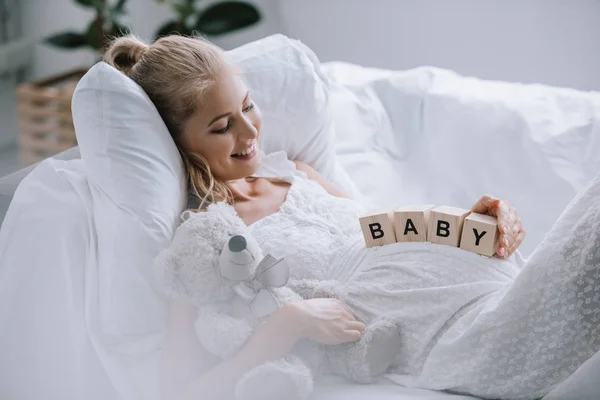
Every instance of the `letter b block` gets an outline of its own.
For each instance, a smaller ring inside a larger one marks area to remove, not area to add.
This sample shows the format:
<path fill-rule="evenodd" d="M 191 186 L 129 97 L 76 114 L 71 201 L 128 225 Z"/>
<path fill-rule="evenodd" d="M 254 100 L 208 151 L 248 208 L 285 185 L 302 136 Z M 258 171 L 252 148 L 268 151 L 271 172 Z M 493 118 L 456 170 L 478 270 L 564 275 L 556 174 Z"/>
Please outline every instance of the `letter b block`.
<path fill-rule="evenodd" d="M 465 218 L 470 214 L 469 210 L 459 208 L 444 206 L 439 206 L 431 210 L 428 229 L 428 241 L 434 243 L 458 247 L 461 239 L 461 235 Z"/>
<path fill-rule="evenodd" d="M 380 246 L 395 243 L 396 241 L 395 235 L 391 219 L 390 214 L 386 212 L 381 212 L 363 216 L 359 218 L 361 227 L 367 248 L 368 247 Z"/>
<path fill-rule="evenodd" d="M 461 241 L 460 248 L 469 251 L 490 257 L 494 255 L 499 243 L 499 234 L 497 228 L 497 218 L 492 216 L 481 214 L 473 213 L 466 218 L 464 224 Z"/>
<path fill-rule="evenodd" d="M 432 205 L 419 205 L 415 206 L 402 206 L 395 209 L 394 214 L 396 238 L 398 242 L 423 242 L 427 241 L 427 228 L 431 209 L 435 206 Z"/>

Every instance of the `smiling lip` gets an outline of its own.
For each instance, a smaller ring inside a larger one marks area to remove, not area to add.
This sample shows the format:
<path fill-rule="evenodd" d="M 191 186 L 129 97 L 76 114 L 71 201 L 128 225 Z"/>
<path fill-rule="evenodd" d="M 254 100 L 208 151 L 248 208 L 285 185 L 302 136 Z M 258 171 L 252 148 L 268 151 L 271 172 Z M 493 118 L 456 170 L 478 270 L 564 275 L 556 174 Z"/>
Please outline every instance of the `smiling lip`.
<path fill-rule="evenodd" d="M 250 153 L 243 156 L 233 156 L 232 154 L 232 158 L 239 160 L 244 160 L 244 161 L 252 159 L 256 155 L 257 151 L 257 147 L 256 144 L 253 144 L 253 148 L 251 152 Z"/>

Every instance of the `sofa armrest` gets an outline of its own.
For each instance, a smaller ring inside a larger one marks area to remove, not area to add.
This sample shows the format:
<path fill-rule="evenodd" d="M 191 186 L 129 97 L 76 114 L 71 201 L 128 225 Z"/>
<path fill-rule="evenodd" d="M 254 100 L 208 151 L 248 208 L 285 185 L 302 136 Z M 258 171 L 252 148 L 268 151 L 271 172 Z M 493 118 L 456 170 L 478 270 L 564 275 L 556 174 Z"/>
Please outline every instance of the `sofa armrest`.
<path fill-rule="evenodd" d="M 18 186 L 21 182 L 39 163 L 38 163 L 22 169 L 4 177 L 0 178 L 0 228 L 1 226 L 14 194 Z M 53 156 L 52 158 L 60 160 L 68 160 L 81 158 L 78 146 Z"/>

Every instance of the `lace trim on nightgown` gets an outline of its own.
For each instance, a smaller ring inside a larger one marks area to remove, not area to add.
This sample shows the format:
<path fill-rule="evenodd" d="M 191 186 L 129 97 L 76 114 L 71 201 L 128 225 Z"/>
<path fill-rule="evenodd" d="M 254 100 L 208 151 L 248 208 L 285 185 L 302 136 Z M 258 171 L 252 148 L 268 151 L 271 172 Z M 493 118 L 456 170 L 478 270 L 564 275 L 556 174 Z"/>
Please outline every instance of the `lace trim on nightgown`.
<path fill-rule="evenodd" d="M 300 177 L 308 180 L 308 176 L 303 171 L 297 170 L 294 163 L 287 158 L 285 151 L 280 151 L 266 154 L 260 150 L 261 160 L 261 166 L 257 172 L 253 177 L 258 177 L 277 180 L 282 180 L 292 184 L 294 177 Z"/>
<path fill-rule="evenodd" d="M 359 213 L 364 211 L 364 206 L 354 200 L 331 196 L 318 182 L 309 179 L 305 173 L 297 170 L 295 164 L 285 158 L 285 153 L 268 155 L 272 158 L 265 165 L 278 167 L 267 173 L 265 169 L 256 174 L 262 177 L 282 178 L 289 177 L 291 185 L 284 202 L 277 212 L 264 217 L 249 226 L 255 236 L 264 248 L 276 255 L 281 256 L 280 249 L 292 250 L 295 263 L 294 271 L 300 276 L 312 275 L 311 278 L 323 277 L 328 273 L 341 276 L 351 272 L 347 267 L 350 263 L 360 263 L 366 253 L 357 217 Z M 289 241 L 302 240 L 303 245 L 301 249 L 294 245 L 290 246 Z M 282 230 L 286 232 L 285 236 L 281 235 Z M 304 236 L 309 231 L 309 237 Z M 298 232 L 303 232 L 300 237 Z"/>

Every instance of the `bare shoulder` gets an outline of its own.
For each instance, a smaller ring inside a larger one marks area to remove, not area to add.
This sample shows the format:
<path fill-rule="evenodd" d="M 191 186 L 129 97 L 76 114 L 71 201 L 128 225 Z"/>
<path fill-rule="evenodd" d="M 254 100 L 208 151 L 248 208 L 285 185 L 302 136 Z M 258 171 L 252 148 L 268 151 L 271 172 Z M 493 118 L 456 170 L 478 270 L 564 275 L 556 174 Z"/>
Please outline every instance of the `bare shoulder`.
<path fill-rule="evenodd" d="M 339 197 L 348 198 L 350 197 L 340 190 L 331 182 L 324 177 L 312 167 L 304 162 L 299 160 L 295 160 L 293 161 L 298 170 L 305 172 L 309 179 L 316 181 L 330 194 Z"/>
<path fill-rule="evenodd" d="M 315 170 L 309 165 L 302 161 L 298 160 L 295 160 L 293 161 L 296 166 L 297 169 L 307 173 L 307 175 L 310 173 L 317 173 L 317 171 Z"/>

